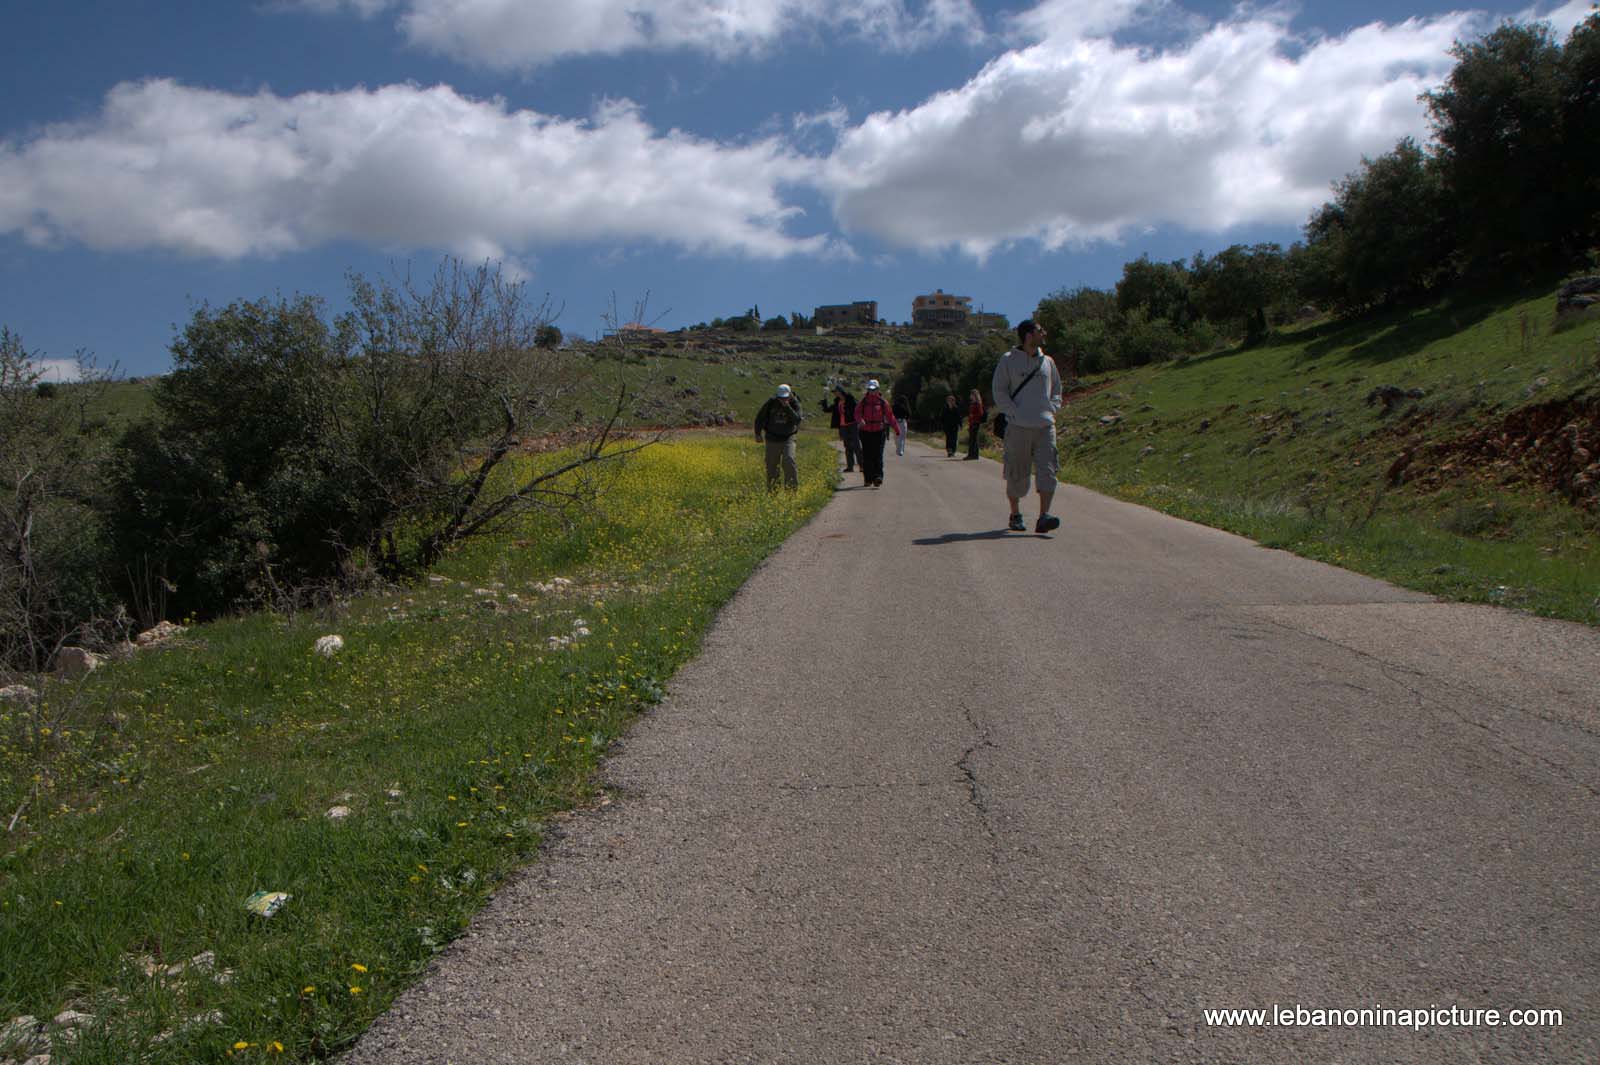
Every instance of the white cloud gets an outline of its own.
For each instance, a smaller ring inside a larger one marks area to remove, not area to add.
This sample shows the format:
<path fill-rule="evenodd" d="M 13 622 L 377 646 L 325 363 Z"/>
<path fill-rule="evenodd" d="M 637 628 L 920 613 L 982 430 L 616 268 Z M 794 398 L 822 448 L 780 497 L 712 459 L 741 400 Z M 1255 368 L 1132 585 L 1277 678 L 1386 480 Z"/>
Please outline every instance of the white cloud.
<path fill-rule="evenodd" d="M 1519 22 L 1544 21 L 1551 25 L 1559 42 L 1564 42 L 1569 32 L 1597 11 L 1593 0 L 1568 0 L 1563 4 L 1552 9 L 1545 4 L 1539 4 L 1525 10 L 1514 18 Z"/>
<path fill-rule="evenodd" d="M 981 21 L 970 0 L 926 0 L 908 5 L 907 0 L 298 0 L 302 8 L 324 14 L 344 6 L 366 16 L 386 7 L 398 8 L 400 30 L 412 44 L 468 62 L 499 69 L 526 69 L 567 56 L 621 54 L 641 50 L 690 50 L 725 57 L 765 52 L 786 36 L 831 29 L 865 37 L 893 49 L 915 48 L 946 35 L 981 35 Z"/>
<path fill-rule="evenodd" d="M 83 367 L 74 359 L 46 358 L 33 361 L 34 370 L 40 374 L 39 380 L 43 382 L 66 383 L 80 381 L 83 376 Z"/>
<path fill-rule="evenodd" d="M 225 259 L 281 253 L 345 238 L 381 247 L 443 249 L 475 258 L 503 258 L 540 245 L 598 240 L 659 241 L 693 250 L 771 257 L 828 251 L 827 238 L 791 236 L 786 229 L 798 212 L 780 196 L 781 185 L 808 180 L 816 166 L 775 139 L 730 147 L 674 131 L 656 133 L 630 102 L 608 102 L 589 120 L 566 120 L 463 97 L 447 87 L 395 86 L 335 93 L 241 96 L 156 80 L 118 85 L 92 121 L 48 128 L 25 142 L 0 142 L 0 232 L 18 232 L 37 245 L 73 240 L 100 249 L 163 249 Z"/>
<path fill-rule="evenodd" d="M 1033 239 L 1052 249 L 1168 223 L 1211 232 L 1246 223 L 1298 223 L 1330 196 L 1330 183 L 1408 135 L 1425 140 L 1428 128 L 1420 93 L 1438 84 L 1453 65 L 1447 49 L 1478 24 L 1470 12 L 1364 26 L 1338 38 L 1298 40 L 1282 14 L 1244 12 L 1165 50 L 1119 44 L 1109 35 L 1142 21 L 1153 8 L 1133 0 L 1107 5 L 1080 0 L 1048 0 L 1012 20 L 1012 28 L 1034 42 L 998 57 L 966 84 L 905 111 L 874 113 L 843 133 L 823 178 L 845 229 L 922 249 L 956 246 L 981 258 L 1016 240 Z"/>

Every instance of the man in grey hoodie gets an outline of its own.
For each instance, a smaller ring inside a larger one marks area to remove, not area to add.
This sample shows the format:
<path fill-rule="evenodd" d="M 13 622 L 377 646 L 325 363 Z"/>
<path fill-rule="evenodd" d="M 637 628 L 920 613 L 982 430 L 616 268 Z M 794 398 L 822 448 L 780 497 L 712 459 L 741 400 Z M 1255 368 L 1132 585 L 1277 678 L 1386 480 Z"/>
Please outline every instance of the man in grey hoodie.
<path fill-rule="evenodd" d="M 1027 531 L 1019 503 L 1028 492 L 1031 478 L 1037 489 L 1040 512 L 1033 531 L 1044 534 L 1060 527 L 1060 519 L 1049 513 L 1057 483 L 1058 464 L 1055 415 L 1062 402 L 1062 381 L 1054 361 L 1043 351 L 1044 329 L 1029 319 L 1017 325 L 1018 345 L 1000 358 L 993 374 L 991 391 L 997 410 L 1006 417 L 1003 468 L 1010 511 L 1008 531 Z"/>

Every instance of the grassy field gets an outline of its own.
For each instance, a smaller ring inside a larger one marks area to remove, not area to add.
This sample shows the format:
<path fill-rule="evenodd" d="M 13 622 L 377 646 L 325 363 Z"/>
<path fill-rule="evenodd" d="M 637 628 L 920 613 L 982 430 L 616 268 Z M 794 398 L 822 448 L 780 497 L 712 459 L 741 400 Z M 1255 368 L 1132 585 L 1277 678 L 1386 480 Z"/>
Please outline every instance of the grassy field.
<path fill-rule="evenodd" d="M 170 646 L 101 668 L 79 686 L 57 682 L 34 710 L 0 704 L 0 816 L 15 823 L 0 844 L 0 1027 L 17 1014 L 49 1019 L 68 1009 L 89 1015 L 72 1042 L 56 1030 L 54 1063 L 317 1059 L 346 1046 L 471 918 L 500 879 L 533 857 L 550 823 L 576 804 L 594 801 L 590 774 L 601 752 L 695 651 L 711 618 L 765 556 L 828 499 L 836 465 L 823 432 L 802 440 L 802 490 L 768 494 L 757 448 L 741 436 L 693 435 L 647 449 L 614 475 L 598 508 L 570 526 L 544 518 L 455 552 L 424 582 L 317 614 L 252 616 L 192 628 Z M 270 918 L 246 912 L 245 898 L 261 890 L 293 896 Z M 312 651 L 319 636 L 341 635 L 343 651 L 327 658 Z M 15 1040 L 0 1058 L 28 1056 Z"/>
<path fill-rule="evenodd" d="M 1058 416 L 1065 477 L 1075 483 L 1251 537 L 1258 541 L 1452 599 L 1494 603 L 1600 625 L 1600 499 L 1573 482 L 1600 434 L 1600 320 L 1594 313 L 1557 325 L 1548 289 L 1532 295 L 1469 299 L 1358 322 L 1321 324 L 1286 333 L 1267 346 L 1155 366 L 1087 383 Z"/>

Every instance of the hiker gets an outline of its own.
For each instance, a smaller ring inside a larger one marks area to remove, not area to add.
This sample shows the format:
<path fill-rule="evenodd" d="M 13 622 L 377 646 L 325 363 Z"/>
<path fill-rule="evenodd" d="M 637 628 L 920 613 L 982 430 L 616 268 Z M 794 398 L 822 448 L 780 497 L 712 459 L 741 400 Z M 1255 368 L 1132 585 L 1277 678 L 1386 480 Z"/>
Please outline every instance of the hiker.
<path fill-rule="evenodd" d="M 767 400 L 757 413 L 754 424 L 755 438 L 759 444 L 765 435 L 765 458 L 768 490 L 775 490 L 778 484 L 780 464 L 785 487 L 795 490 L 798 486 L 795 437 L 804 417 L 798 400 L 789 384 L 779 384 L 775 395 Z"/>
<path fill-rule="evenodd" d="M 865 393 L 856 408 L 856 418 L 860 436 L 864 485 L 875 488 L 881 487 L 883 482 L 886 432 L 890 429 L 900 432 L 899 424 L 890 405 L 881 395 L 879 383 L 876 379 L 868 380 Z"/>
<path fill-rule="evenodd" d="M 941 426 L 944 432 L 947 452 L 947 457 L 951 458 L 955 456 L 958 445 L 960 428 L 963 418 L 955 393 L 948 393 L 946 397 L 946 404 L 941 413 Z"/>
<path fill-rule="evenodd" d="M 980 436 L 986 416 L 986 412 L 980 392 L 976 389 L 972 389 L 969 396 L 968 407 L 969 442 L 966 460 L 976 460 L 980 458 L 979 450 Z"/>
<path fill-rule="evenodd" d="M 1059 527 L 1061 521 L 1049 512 L 1057 484 L 1058 463 L 1055 416 L 1062 403 L 1062 381 L 1054 361 L 1042 349 L 1046 331 L 1029 319 L 1017 325 L 1018 345 L 999 358 L 992 380 L 992 393 L 997 410 L 996 423 L 1004 418 L 1004 429 L 995 428 L 1003 440 L 1003 468 L 1010 511 L 1007 530 L 1027 531 L 1020 509 L 1020 499 L 1028 493 L 1031 475 L 1039 496 L 1039 514 L 1033 531 L 1044 534 Z"/>
<path fill-rule="evenodd" d="M 900 425 L 896 439 L 897 457 L 903 457 L 905 453 L 906 438 L 909 428 L 909 423 L 911 415 L 911 406 L 905 395 L 897 391 L 892 402 L 892 410 Z"/>
<path fill-rule="evenodd" d="M 858 428 L 856 421 L 856 400 L 839 383 L 833 387 L 833 397 L 831 402 L 826 398 L 821 401 L 821 408 L 830 414 L 830 425 L 837 430 L 845 452 L 846 462 L 845 473 L 854 472 L 860 455 L 860 444 Z"/>

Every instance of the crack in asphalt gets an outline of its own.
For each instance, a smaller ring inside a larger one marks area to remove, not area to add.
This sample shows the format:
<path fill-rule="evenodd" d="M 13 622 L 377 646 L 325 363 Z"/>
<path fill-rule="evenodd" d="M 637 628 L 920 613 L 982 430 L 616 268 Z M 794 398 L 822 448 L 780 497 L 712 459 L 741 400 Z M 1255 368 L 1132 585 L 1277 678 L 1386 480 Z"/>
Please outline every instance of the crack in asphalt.
<path fill-rule="evenodd" d="M 966 749 L 955 765 L 964 775 L 968 791 L 969 802 L 977 812 L 979 820 L 988 835 L 994 838 L 996 834 L 976 771 L 972 763 L 973 756 L 982 749 L 994 749 L 996 746 L 989 737 L 988 731 L 979 723 L 973 710 L 967 706 L 962 706 L 963 714 L 969 725 L 977 735 L 978 741 Z"/>

